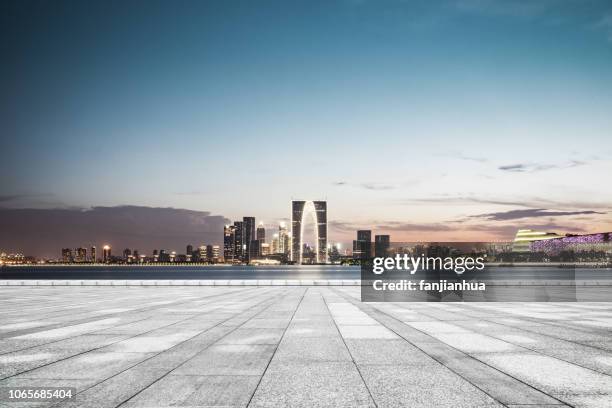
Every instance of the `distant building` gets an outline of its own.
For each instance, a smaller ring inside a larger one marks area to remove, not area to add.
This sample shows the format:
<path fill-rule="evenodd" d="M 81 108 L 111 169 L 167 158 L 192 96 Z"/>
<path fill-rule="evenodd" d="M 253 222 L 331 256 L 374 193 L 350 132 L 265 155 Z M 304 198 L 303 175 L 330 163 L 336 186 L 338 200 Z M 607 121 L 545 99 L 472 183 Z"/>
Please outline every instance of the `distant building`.
<path fill-rule="evenodd" d="M 390 235 L 375 235 L 375 239 L 374 248 L 376 257 L 387 257 L 390 246 Z"/>
<path fill-rule="evenodd" d="M 249 247 L 249 262 L 251 260 L 260 258 L 261 254 L 261 244 L 259 240 L 252 240 Z"/>
<path fill-rule="evenodd" d="M 234 257 L 235 261 L 242 262 L 244 261 L 244 253 L 245 249 L 244 240 L 243 222 L 237 221 L 233 223 L 235 228 L 234 231 L 235 236 L 234 241 Z"/>
<path fill-rule="evenodd" d="M 125 248 L 123 252 L 123 259 L 125 262 L 129 262 L 131 260 L 132 254 L 131 250 L 129 248 Z"/>
<path fill-rule="evenodd" d="M 236 246 L 235 242 L 236 238 L 236 227 L 233 225 L 225 225 L 224 229 L 223 257 L 225 262 L 229 262 L 233 263 L 236 259 Z"/>
<path fill-rule="evenodd" d="M 302 242 L 305 224 L 308 220 L 305 217 L 310 216 L 314 222 L 315 226 L 315 247 L 314 251 L 316 263 L 327 263 L 327 201 L 292 201 L 291 238 L 291 261 L 298 263 L 304 263 L 304 242 Z"/>
<path fill-rule="evenodd" d="M 109 263 L 111 260 L 111 247 L 108 245 L 104 245 L 103 250 L 102 259 L 104 263 Z"/>
<path fill-rule="evenodd" d="M 290 254 L 291 250 L 290 241 L 290 236 L 285 222 L 281 222 L 279 225 L 278 240 L 278 253 L 285 254 Z"/>
<path fill-rule="evenodd" d="M 598 252 L 607 254 L 608 256 L 612 256 L 612 232 L 600 233 L 578 235 L 570 235 L 544 240 L 534 241 L 530 242 L 530 252 L 541 252 L 555 256 L 565 252 L 581 253 L 582 252 Z"/>
<path fill-rule="evenodd" d="M 358 230 L 357 233 L 357 239 L 353 241 L 353 259 L 370 259 L 372 254 L 372 244 L 371 235 L 372 235 L 370 230 Z"/>
<path fill-rule="evenodd" d="M 170 262 L 170 254 L 167 253 L 165 249 L 160 249 L 158 255 L 158 261 L 162 263 L 166 263 Z"/>
<path fill-rule="evenodd" d="M 271 250 L 271 245 L 268 243 L 262 242 L 264 243 L 260 243 L 260 255 L 263 257 L 270 255 L 272 253 Z"/>
<path fill-rule="evenodd" d="M 257 228 L 256 233 L 256 239 L 261 242 L 259 243 L 261 244 L 266 242 L 266 233 L 264 224 L 261 222 L 260 222 Z"/>
<path fill-rule="evenodd" d="M 96 246 L 92 246 L 90 249 L 90 262 L 94 263 L 97 262 L 97 255 Z"/>
<path fill-rule="evenodd" d="M 278 233 L 274 233 L 273 236 L 271 243 L 271 247 L 270 249 L 272 254 L 276 254 L 280 253 L 279 244 L 279 235 Z"/>
<path fill-rule="evenodd" d="M 530 246 L 531 242 L 545 240 L 553 239 L 561 237 L 561 236 L 555 233 L 547 232 L 536 231 L 529 229 L 522 229 L 518 230 L 513 243 L 513 252 L 530 252 Z"/>
<path fill-rule="evenodd" d="M 220 247 L 217 245 L 207 245 L 206 248 L 206 261 L 209 263 L 217 263 L 219 262 L 220 252 Z"/>
<path fill-rule="evenodd" d="M 87 261 L 87 252 L 85 248 L 80 247 L 75 249 L 74 256 L 74 261 L 77 262 L 82 263 Z"/>
<path fill-rule="evenodd" d="M 66 263 L 70 263 L 73 262 L 73 256 L 72 249 L 70 248 L 63 248 L 61 253 L 62 257 L 62 262 Z"/>
<path fill-rule="evenodd" d="M 256 241 L 255 221 L 255 217 L 243 217 L 243 239 L 245 247 L 244 257 L 243 261 L 247 263 L 250 261 L 252 251 L 251 246 L 254 240 Z M 259 251 L 258 247 L 256 252 Z"/>

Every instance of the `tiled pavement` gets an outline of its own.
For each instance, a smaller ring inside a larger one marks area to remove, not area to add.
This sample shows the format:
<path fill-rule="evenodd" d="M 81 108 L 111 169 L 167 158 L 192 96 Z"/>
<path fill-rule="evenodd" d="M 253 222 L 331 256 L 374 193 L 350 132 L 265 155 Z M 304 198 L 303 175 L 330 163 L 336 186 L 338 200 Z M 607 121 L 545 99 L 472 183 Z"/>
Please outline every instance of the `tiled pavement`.
<path fill-rule="evenodd" d="M 520 407 L 612 407 L 612 303 L 360 303 L 358 287 L 3 287 L 0 294 L 0 386 L 75 386 L 79 392 L 75 401 L 55 406 L 86 407 L 185 407 L 189 406 L 316 407 L 482 407 L 497 406 Z M 17 407 L 50 406 L 43 403 L 17 403 Z"/>

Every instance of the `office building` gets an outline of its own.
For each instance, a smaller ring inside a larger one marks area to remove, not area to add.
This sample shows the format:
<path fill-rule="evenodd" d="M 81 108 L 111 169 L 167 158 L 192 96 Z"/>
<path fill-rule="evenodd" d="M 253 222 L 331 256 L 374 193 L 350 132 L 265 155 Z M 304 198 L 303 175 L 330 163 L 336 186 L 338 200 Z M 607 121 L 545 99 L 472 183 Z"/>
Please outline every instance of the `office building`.
<path fill-rule="evenodd" d="M 236 243 L 235 244 L 236 236 L 236 225 L 225 225 L 224 228 L 223 256 L 225 262 L 229 262 L 233 263 L 236 259 L 236 247 L 235 249 Z"/>
<path fill-rule="evenodd" d="M 353 241 L 353 259 L 370 259 L 372 255 L 372 249 L 371 230 L 358 230 L 357 233 L 357 239 Z"/>
<path fill-rule="evenodd" d="M 67 263 L 71 263 L 73 260 L 73 256 L 72 249 L 70 248 L 63 248 L 61 253 L 62 255 L 62 262 Z"/>
<path fill-rule="evenodd" d="M 261 222 L 260 222 L 257 228 L 256 233 L 256 239 L 260 242 L 260 246 L 261 244 L 266 242 L 265 235 L 265 228 L 263 223 Z"/>
<path fill-rule="evenodd" d="M 390 235 L 375 235 L 374 246 L 375 253 L 375 257 L 387 257 L 389 252 L 390 244 Z"/>
<path fill-rule="evenodd" d="M 243 261 L 247 263 L 250 261 L 252 251 L 251 246 L 254 240 L 256 241 L 256 231 L 255 217 L 243 217 L 243 237 L 244 254 Z M 258 248 L 256 252 L 260 251 Z"/>
<path fill-rule="evenodd" d="M 244 255 L 245 247 L 243 235 L 244 231 L 243 230 L 243 222 L 237 221 L 234 224 L 234 237 L 235 235 L 234 242 L 234 258 L 236 262 L 240 262 L 244 261 Z"/>

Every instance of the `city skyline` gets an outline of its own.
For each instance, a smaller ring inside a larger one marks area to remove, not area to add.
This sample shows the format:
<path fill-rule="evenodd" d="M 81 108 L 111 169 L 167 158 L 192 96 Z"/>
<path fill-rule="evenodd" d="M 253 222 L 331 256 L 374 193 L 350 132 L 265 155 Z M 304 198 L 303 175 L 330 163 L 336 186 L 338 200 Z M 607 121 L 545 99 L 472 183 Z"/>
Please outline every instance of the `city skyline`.
<path fill-rule="evenodd" d="M 604 0 L 583 2 L 467 0 L 424 2 L 341 0 L 325 2 L 207 2 L 85 3 L 3 2 L 0 18 L 6 64 L 0 65 L 3 158 L 0 162 L 0 224 L 5 232 L 0 248 L 38 238 L 42 227 L 58 236 L 86 236 L 87 231 L 64 231 L 72 225 L 94 231 L 99 246 L 108 234 L 143 243 L 137 247 L 169 246 L 175 240 L 197 242 L 191 236 L 218 234 L 219 226 L 252 213 L 271 227 L 290 218 L 289 200 L 307 197 L 326 199 L 330 204 L 328 239 L 349 244 L 354 230 L 367 228 L 405 240 L 510 240 L 518 228 L 580 233 L 612 230 L 612 190 L 604 175 L 612 173 L 612 25 L 612 5 Z M 128 212 L 131 231 L 117 221 Z M 153 226 L 164 211 L 163 229 Z"/>

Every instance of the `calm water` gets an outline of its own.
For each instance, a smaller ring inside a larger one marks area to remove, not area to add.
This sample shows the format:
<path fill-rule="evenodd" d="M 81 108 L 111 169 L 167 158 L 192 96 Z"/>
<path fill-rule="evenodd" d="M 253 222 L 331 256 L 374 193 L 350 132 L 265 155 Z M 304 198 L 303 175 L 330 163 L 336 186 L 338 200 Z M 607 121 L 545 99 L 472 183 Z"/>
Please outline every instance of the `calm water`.
<path fill-rule="evenodd" d="M 109 266 L 40 266 L 8 267 L 0 268 L 0 279 L 77 279 L 81 280 L 96 279 L 115 279 L 119 280 L 132 279 L 138 280 L 155 279 L 178 279 L 182 280 L 191 279 L 205 280 L 210 279 L 351 279 L 360 279 L 360 266 L 339 266 L 335 265 L 315 266 L 251 266 L 215 265 L 213 266 Z M 587 268 L 565 269 L 553 267 L 495 267 L 489 269 L 489 273 L 496 279 L 508 280 L 513 279 L 527 280 L 544 279 L 548 280 L 559 279 L 568 279 L 569 274 L 579 280 L 612 280 L 612 268 Z"/>

